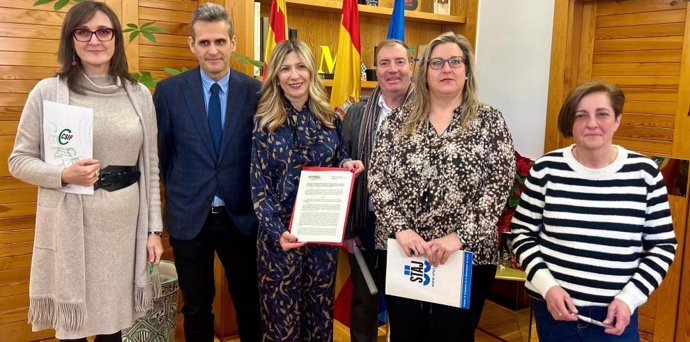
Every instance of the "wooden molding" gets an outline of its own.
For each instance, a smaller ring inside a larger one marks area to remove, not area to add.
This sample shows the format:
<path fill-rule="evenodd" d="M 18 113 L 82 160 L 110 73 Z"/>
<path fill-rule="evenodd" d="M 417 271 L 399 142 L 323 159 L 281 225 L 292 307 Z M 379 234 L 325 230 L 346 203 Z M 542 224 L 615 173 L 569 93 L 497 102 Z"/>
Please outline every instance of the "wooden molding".
<path fill-rule="evenodd" d="M 568 67 L 568 55 L 572 28 L 573 14 L 575 6 L 574 2 L 567 0 L 555 0 L 553 32 L 552 35 L 551 64 L 547 105 L 545 132 L 544 151 L 550 151 L 562 146 L 563 138 L 559 132 L 557 126 L 558 114 L 566 91 L 565 87 L 566 79 L 566 71 Z"/>
<path fill-rule="evenodd" d="M 690 140 L 687 135 L 690 130 L 690 26 L 688 24 L 690 17 L 690 6 L 686 10 L 686 21 L 681 62 L 680 82 L 678 88 L 678 95 L 676 111 L 676 119 L 674 132 L 672 156 L 676 158 L 686 159 L 690 159 Z"/>

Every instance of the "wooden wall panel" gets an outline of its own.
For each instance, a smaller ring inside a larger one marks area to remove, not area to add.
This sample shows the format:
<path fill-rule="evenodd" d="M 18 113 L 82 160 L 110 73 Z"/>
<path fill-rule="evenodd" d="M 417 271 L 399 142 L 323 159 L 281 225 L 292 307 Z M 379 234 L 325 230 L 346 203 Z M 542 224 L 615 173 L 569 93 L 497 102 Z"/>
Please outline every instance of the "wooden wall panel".
<path fill-rule="evenodd" d="M 598 1 L 596 7 L 595 32 L 606 30 L 604 34 L 594 34 L 593 41 L 592 79 L 602 79 L 618 85 L 627 92 L 628 88 L 645 89 L 666 89 L 677 94 L 680 81 L 681 62 L 684 40 L 684 30 L 680 29 L 685 22 L 685 7 L 661 1 L 657 2 L 633 1 L 629 4 L 609 1 Z M 675 133 L 674 126 L 661 127 L 641 122 L 639 115 L 629 122 L 624 114 L 621 127 L 615 135 L 619 138 L 647 141 L 666 142 L 672 147 Z M 624 113 L 640 113 L 651 114 L 650 119 L 665 115 L 676 116 L 676 100 L 655 99 L 647 102 L 637 101 L 629 101 L 624 108 Z M 658 149 L 647 148 L 642 144 L 641 152 L 658 153 Z M 672 148 L 665 148 L 666 156 L 671 154 Z M 656 26 L 663 26 L 665 30 L 656 30 Z"/>
<path fill-rule="evenodd" d="M 596 39 L 613 39 L 636 38 L 683 35 L 685 26 L 684 23 L 660 23 L 662 24 L 618 27 L 599 28 L 595 34 Z"/>
<path fill-rule="evenodd" d="M 55 12 L 50 8 L 44 6 L 39 9 L 32 6 L 33 0 L 0 0 L 0 335 L 6 341 L 25 341 L 41 339 L 53 336 L 52 330 L 33 334 L 27 322 L 28 288 L 29 270 L 33 239 L 33 232 L 36 195 L 36 188 L 11 178 L 8 173 L 6 160 L 12 147 L 20 113 L 28 93 L 38 80 L 54 74 L 57 69 L 55 53 L 64 11 Z"/>
<path fill-rule="evenodd" d="M 163 28 L 166 32 L 157 36 L 156 44 L 140 36 L 137 40 L 139 45 L 138 58 L 140 69 L 151 72 L 158 81 L 171 76 L 162 70 L 167 67 L 178 69 L 185 67 L 190 69 L 196 66 L 197 62 L 195 57 L 188 47 L 187 40 L 191 32 L 190 24 L 192 11 L 198 6 L 199 2 L 195 0 L 181 0 L 171 1 L 150 0 L 146 1 L 138 1 L 138 16 L 139 25 L 152 21 L 156 22 L 156 26 Z"/>

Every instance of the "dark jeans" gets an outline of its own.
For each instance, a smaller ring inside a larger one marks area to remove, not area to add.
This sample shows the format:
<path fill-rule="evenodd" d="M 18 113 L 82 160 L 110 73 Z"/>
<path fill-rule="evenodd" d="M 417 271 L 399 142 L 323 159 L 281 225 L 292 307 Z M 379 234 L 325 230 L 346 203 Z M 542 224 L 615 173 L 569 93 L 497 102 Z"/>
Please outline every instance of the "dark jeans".
<path fill-rule="evenodd" d="M 368 249 L 362 252 L 367 265 L 372 276 L 376 284 L 378 290 L 377 294 L 372 295 L 365 281 L 360 268 L 354 255 L 350 255 L 349 259 L 351 271 L 351 277 L 353 288 L 353 294 L 351 302 L 350 323 L 350 334 L 352 342 L 376 342 L 378 333 L 378 317 L 380 296 L 385 293 L 385 258 L 379 258 L 377 251 Z M 385 253 L 385 251 L 379 251 L 379 253 Z"/>
<path fill-rule="evenodd" d="M 474 266 L 472 274 L 472 284 L 469 310 L 393 296 L 386 296 L 390 323 L 390 342 L 416 342 L 420 341 L 437 342 L 474 342 L 474 332 L 481 316 L 485 300 L 487 296 L 496 271 L 496 265 Z"/>
<path fill-rule="evenodd" d="M 553 319 L 547 308 L 545 300 L 533 300 L 534 313 L 540 342 L 562 342 L 566 341 L 581 342 L 607 342 L 611 341 L 620 342 L 636 342 L 640 340 L 638 328 L 638 313 L 637 309 L 631 316 L 629 325 L 626 328 L 621 336 L 617 336 L 605 333 L 604 328 L 581 321 L 558 321 Z M 590 306 L 586 307 L 577 307 L 579 313 L 596 320 L 603 321 L 607 314 L 608 307 L 599 307 Z"/>
<path fill-rule="evenodd" d="M 96 335 L 94 342 L 122 342 L 122 339 L 121 332 L 115 332 L 117 333 L 106 335 Z M 79 339 L 62 339 L 59 341 L 64 342 L 87 342 L 87 338 L 83 338 Z"/>
<path fill-rule="evenodd" d="M 229 288 L 237 318 L 240 339 L 244 342 L 260 341 L 260 321 L 258 291 L 258 282 L 256 266 L 256 235 L 242 235 L 224 209 L 218 214 L 209 214 L 199 234 L 191 240 L 179 240 L 171 237 L 170 242 L 173 250 L 180 288 L 185 302 L 182 311 L 184 318 L 184 331 L 186 342 L 212 342 L 214 337 L 214 315 L 212 311 L 212 305 L 215 294 L 214 277 L 214 254 L 217 253 L 226 273 Z"/>

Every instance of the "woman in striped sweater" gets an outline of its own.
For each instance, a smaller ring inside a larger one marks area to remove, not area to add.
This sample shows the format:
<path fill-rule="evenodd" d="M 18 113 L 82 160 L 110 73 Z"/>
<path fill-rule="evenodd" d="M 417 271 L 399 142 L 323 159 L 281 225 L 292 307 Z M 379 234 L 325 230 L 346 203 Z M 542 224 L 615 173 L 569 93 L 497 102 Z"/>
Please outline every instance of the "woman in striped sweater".
<path fill-rule="evenodd" d="M 619 126 L 625 97 L 619 87 L 599 81 L 591 81 L 578 86 L 568 96 L 559 114 L 558 127 L 563 136 L 573 138 L 573 145 L 547 153 L 536 162 L 531 171 L 511 225 L 512 238 L 511 245 L 527 275 L 526 288 L 534 299 L 535 314 L 540 341 L 638 341 L 637 309 L 660 284 L 673 260 L 677 243 L 674 234 L 665 184 L 655 163 L 642 155 L 612 144 L 613 135 Z M 601 322 L 587 323 L 588 317 Z"/>

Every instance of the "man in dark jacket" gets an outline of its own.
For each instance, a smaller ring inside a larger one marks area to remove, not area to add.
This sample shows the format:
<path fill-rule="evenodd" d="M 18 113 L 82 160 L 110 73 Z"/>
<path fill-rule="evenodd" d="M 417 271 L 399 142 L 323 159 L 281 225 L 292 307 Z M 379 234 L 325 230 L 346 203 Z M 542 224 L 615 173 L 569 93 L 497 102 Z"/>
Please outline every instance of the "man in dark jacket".
<path fill-rule="evenodd" d="M 353 254 L 354 248 L 359 248 L 380 292 L 384 292 L 385 262 L 385 251 L 377 252 L 375 248 L 375 226 L 376 218 L 370 203 L 366 174 L 375 142 L 376 131 L 391 112 L 407 102 L 412 92 L 411 81 L 412 68 L 407 46 L 399 40 L 386 40 L 378 44 L 375 57 L 378 85 L 373 91 L 368 101 L 364 100 L 348 108 L 343 124 L 343 134 L 347 153 L 354 159 L 361 160 L 365 165 L 365 171 L 357 178 L 350 210 L 350 216 L 345 244 L 350 252 L 351 275 L 353 286 L 353 295 L 351 306 L 350 334 L 352 342 L 373 342 L 377 340 L 379 302 L 379 296 L 371 294 L 365 281 L 361 270 Z"/>
<path fill-rule="evenodd" d="M 259 98 L 260 82 L 229 67 L 229 59 L 237 46 L 231 20 L 224 7 L 210 2 L 198 7 L 192 14 L 191 33 L 188 43 L 200 66 L 158 83 L 154 98 L 157 113 L 161 180 L 166 187 L 164 223 L 169 233 L 183 299 L 184 332 L 186 341 L 209 342 L 214 341 L 214 319 L 212 305 L 215 293 L 214 266 L 214 255 L 217 254 L 224 268 L 237 318 L 240 339 L 244 342 L 256 342 L 261 340 L 256 257 L 257 220 L 253 207 L 250 190 L 250 167 L 253 121 Z"/>

